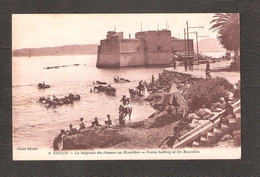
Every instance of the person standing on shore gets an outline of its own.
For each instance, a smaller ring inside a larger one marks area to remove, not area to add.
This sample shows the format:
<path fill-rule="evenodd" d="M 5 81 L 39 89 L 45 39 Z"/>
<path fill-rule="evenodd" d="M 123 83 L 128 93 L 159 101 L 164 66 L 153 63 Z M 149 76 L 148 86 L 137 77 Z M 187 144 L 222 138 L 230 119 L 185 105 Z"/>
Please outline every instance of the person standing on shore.
<path fill-rule="evenodd" d="M 154 76 L 152 74 L 152 84 L 154 84 Z"/>
<path fill-rule="evenodd" d="M 206 76 L 209 77 L 210 77 L 210 65 L 208 60 L 206 67 Z"/>
<path fill-rule="evenodd" d="M 193 71 L 193 61 L 191 59 L 190 63 L 191 71 Z"/>
<path fill-rule="evenodd" d="M 176 60 L 173 60 L 173 67 L 175 71 L 176 68 Z"/>
<path fill-rule="evenodd" d="M 54 150 L 62 150 L 63 148 L 63 139 L 65 132 L 66 131 L 62 129 L 58 135 L 54 140 L 53 145 Z"/>
<path fill-rule="evenodd" d="M 188 61 L 186 59 L 184 63 L 185 71 L 187 71 L 188 63 Z"/>

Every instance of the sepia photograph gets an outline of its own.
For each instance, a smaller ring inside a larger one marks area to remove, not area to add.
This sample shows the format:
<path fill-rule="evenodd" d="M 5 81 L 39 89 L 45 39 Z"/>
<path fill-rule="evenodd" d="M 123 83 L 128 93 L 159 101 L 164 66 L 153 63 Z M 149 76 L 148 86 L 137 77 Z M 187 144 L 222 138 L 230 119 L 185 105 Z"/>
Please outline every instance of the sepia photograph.
<path fill-rule="evenodd" d="M 240 69 L 240 13 L 140 13 L 138 14 L 12 14 L 12 116 L 13 160 L 150 160 L 163 159 L 167 160 L 182 159 L 241 159 L 241 124 Z"/>

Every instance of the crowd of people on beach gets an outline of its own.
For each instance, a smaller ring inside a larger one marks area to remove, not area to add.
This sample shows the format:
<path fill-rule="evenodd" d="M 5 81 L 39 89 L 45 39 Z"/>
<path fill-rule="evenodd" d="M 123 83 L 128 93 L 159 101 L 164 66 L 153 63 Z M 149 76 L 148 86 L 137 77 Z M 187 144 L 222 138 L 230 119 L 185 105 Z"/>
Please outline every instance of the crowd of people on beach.
<path fill-rule="evenodd" d="M 86 129 L 84 128 L 99 127 L 103 127 L 99 122 L 98 118 L 96 117 L 95 116 L 94 121 L 91 122 L 91 126 L 87 127 L 83 117 L 81 117 L 80 120 L 79 127 L 78 129 L 72 126 L 74 125 L 72 124 L 69 125 L 69 130 L 64 131 L 65 134 L 68 135 L 74 135 L 80 132 L 80 131 Z M 107 127 L 112 127 L 112 121 L 109 114 L 107 116 L 107 120 L 104 121 L 104 126 Z"/>

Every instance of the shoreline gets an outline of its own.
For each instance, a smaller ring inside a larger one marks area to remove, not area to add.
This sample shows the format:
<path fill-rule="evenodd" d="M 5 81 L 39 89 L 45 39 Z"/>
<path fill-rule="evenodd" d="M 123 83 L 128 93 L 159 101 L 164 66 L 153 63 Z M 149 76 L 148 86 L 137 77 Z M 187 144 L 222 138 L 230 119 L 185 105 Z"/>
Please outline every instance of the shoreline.
<path fill-rule="evenodd" d="M 167 94 L 168 88 L 167 87 L 167 82 L 164 88 L 159 88 L 153 93 L 149 95 L 146 99 L 155 110 L 157 111 L 147 118 L 141 121 L 130 122 L 126 121 L 127 125 L 126 127 L 122 127 L 104 128 L 106 127 L 88 129 L 79 133 L 79 134 L 64 137 L 64 143 L 63 148 L 64 150 L 81 149 L 94 149 L 98 148 L 119 149 L 128 149 L 126 148 L 135 149 L 158 148 L 159 144 L 168 136 L 173 134 L 173 129 L 177 126 L 181 119 L 180 113 L 172 114 L 169 115 L 166 110 L 162 111 L 158 111 L 161 107 L 162 102 L 159 105 L 153 104 L 153 102 L 158 102 L 158 100 L 150 99 L 152 100 L 147 100 L 147 98 L 153 94 L 157 95 L 160 94 Z M 165 68 L 163 72 L 167 72 L 172 73 L 177 76 L 177 75 L 182 76 L 190 79 L 192 78 L 199 79 L 195 77 L 189 72 L 174 71 L 170 68 Z M 179 132 L 181 136 L 187 133 L 189 130 L 185 129 Z M 204 77 L 199 77 L 201 79 L 207 79 Z M 166 146 L 161 147 L 166 149 Z M 158 83 L 158 79 L 156 82 Z"/>

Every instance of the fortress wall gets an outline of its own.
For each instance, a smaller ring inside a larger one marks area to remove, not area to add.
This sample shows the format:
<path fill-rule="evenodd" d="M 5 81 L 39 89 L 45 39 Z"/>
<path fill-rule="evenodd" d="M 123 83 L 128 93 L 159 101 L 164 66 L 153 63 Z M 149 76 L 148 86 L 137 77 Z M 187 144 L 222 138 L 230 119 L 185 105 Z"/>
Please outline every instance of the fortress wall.
<path fill-rule="evenodd" d="M 172 59 L 172 55 L 171 48 L 172 48 L 171 43 L 171 32 L 166 30 L 164 31 L 148 31 L 145 39 L 146 51 L 146 55 L 145 64 L 148 65 L 159 65 L 170 64 L 170 63 Z"/>
<path fill-rule="evenodd" d="M 134 66 L 143 66 L 144 64 L 145 53 L 143 52 L 140 52 L 136 53 L 128 53 L 120 54 L 120 65 L 121 67 Z"/>
<path fill-rule="evenodd" d="M 185 40 L 177 39 L 172 39 L 171 42 L 172 47 L 172 51 L 182 52 L 185 51 Z M 189 39 L 189 51 L 193 53 L 193 40 L 191 39 Z M 186 44 L 187 46 L 187 41 Z"/>
<path fill-rule="evenodd" d="M 135 38 L 138 39 L 144 39 L 146 37 L 147 33 L 145 32 L 139 32 L 135 33 Z"/>
<path fill-rule="evenodd" d="M 120 49 L 120 47 L 119 40 L 117 39 L 111 39 L 107 40 L 101 40 L 101 45 L 100 43 L 99 51 L 97 52 L 102 53 L 119 53 Z"/>
<path fill-rule="evenodd" d="M 110 39 L 112 35 L 113 37 L 113 35 L 117 33 L 114 31 L 108 31 L 107 34 L 106 38 L 107 37 L 106 39 Z"/>
<path fill-rule="evenodd" d="M 167 30 L 161 30 L 159 31 L 155 31 L 139 32 L 135 33 L 135 39 L 123 39 L 123 33 L 108 32 L 106 40 L 101 40 L 101 43 L 98 49 L 97 67 L 115 67 L 151 65 L 163 65 L 170 64 L 172 60 L 172 51 L 178 51 L 183 52 L 185 48 L 184 40 L 181 39 L 171 38 L 171 31 Z M 189 42 L 190 53 L 193 53 L 193 41 L 191 38 Z"/>
<path fill-rule="evenodd" d="M 143 40 L 131 39 L 122 39 L 124 40 L 120 40 L 120 53 L 125 53 L 140 52 L 144 52 L 144 42 Z"/>
<path fill-rule="evenodd" d="M 120 49 L 120 45 L 119 40 L 113 39 L 110 39 L 106 40 L 102 40 L 98 50 L 98 54 L 96 66 L 99 68 L 104 67 L 119 67 L 120 65 L 119 53 Z"/>
<path fill-rule="evenodd" d="M 145 56 L 144 49 L 144 42 L 143 40 L 131 39 L 122 39 L 124 40 L 120 40 L 120 66 L 124 67 L 127 66 L 140 66 L 144 65 L 144 60 Z"/>
<path fill-rule="evenodd" d="M 117 53 L 105 53 L 103 54 L 98 54 L 98 57 L 96 65 L 99 68 L 116 67 L 120 67 L 120 57 L 119 53 L 115 54 Z"/>
<path fill-rule="evenodd" d="M 163 65 L 170 64 L 172 60 L 172 53 L 170 52 L 147 52 L 146 55 L 146 63 L 144 64 L 149 65 Z"/>
<path fill-rule="evenodd" d="M 147 52 L 164 51 L 171 51 L 171 35 L 170 31 L 148 31 L 147 34 L 146 38 L 143 40 L 145 40 L 145 44 L 146 46 Z"/>

